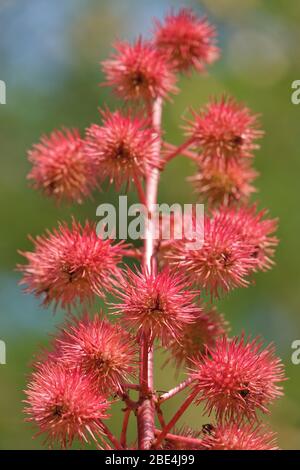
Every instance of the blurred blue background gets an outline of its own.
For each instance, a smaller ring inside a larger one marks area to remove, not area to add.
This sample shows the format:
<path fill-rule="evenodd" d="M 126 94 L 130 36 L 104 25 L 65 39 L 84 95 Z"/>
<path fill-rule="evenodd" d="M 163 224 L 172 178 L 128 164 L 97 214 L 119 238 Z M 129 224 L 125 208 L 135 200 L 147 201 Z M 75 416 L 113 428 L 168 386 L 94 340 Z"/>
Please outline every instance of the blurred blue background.
<path fill-rule="evenodd" d="M 83 131 L 90 123 L 99 121 L 97 109 L 105 104 L 114 108 L 116 102 L 109 89 L 97 86 L 102 79 L 99 63 L 111 50 L 111 43 L 115 38 L 134 39 L 139 33 L 150 34 L 153 16 L 161 18 L 171 7 L 190 6 L 200 13 L 206 13 L 218 29 L 222 57 L 205 76 L 194 75 L 180 80 L 181 93 L 164 108 L 164 124 L 168 141 L 180 144 L 182 136 L 179 126 L 186 108 L 191 105 L 196 108 L 206 102 L 210 96 L 228 92 L 261 114 L 266 135 L 256 158 L 256 167 L 261 173 L 258 183 L 260 206 L 270 208 L 271 215 L 280 217 L 279 235 L 281 242 L 277 253 L 276 266 L 271 272 L 256 275 L 256 284 L 245 290 L 237 290 L 220 302 L 220 307 L 230 322 L 234 334 L 244 329 L 247 333 L 260 334 L 269 341 L 274 341 L 285 363 L 289 379 L 285 385 L 285 397 L 276 404 L 267 420 L 279 434 L 279 443 L 282 448 L 300 448 L 300 367 L 291 363 L 291 343 L 300 337 L 300 265 L 299 242 L 300 218 L 298 205 L 300 193 L 299 177 L 300 173 L 299 139 L 300 107 L 291 104 L 291 83 L 300 77 L 299 63 L 300 55 L 300 4 L 298 0 L 188 0 L 184 1 L 156 0 L 149 2 L 134 0 L 0 0 L 0 78 L 7 84 L 7 104 L 0 106 L 1 167 L 0 172 L 1 223 L 0 240 L 0 339 L 5 341 L 7 349 L 7 365 L 0 365 L 0 449 L 39 449 L 42 439 L 32 440 L 32 428 L 23 422 L 22 408 L 23 390 L 32 357 L 40 345 L 47 343 L 50 334 L 63 319 L 63 314 L 42 309 L 34 298 L 23 294 L 18 285 L 19 275 L 14 272 L 15 263 L 22 261 L 16 249 L 30 249 L 27 233 L 36 235 L 56 225 L 57 220 L 70 220 L 71 214 L 83 221 L 87 217 L 94 221 L 97 204 L 117 199 L 115 192 L 103 193 L 79 207 L 58 207 L 28 188 L 26 177 L 29 167 L 25 152 L 42 134 L 62 125 L 79 127 Z M 159 201 L 188 203 L 194 200 L 194 194 L 184 178 L 194 172 L 192 163 L 180 158 L 170 164 L 162 179 Z M 156 379 L 157 389 L 168 389 L 173 382 L 173 370 L 161 373 L 159 357 Z M 192 410 L 184 416 L 187 423 L 196 428 L 208 420 Z M 174 400 L 166 409 L 169 417 L 178 401 Z M 112 427 L 116 431 L 120 425 L 118 418 L 114 416 Z"/>

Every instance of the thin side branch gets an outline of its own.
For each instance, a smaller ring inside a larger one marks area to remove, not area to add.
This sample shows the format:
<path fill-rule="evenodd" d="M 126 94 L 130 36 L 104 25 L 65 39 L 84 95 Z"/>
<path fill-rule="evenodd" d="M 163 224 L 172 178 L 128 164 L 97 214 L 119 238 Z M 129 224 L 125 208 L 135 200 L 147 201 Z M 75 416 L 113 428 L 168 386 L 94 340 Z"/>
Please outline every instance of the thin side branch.
<path fill-rule="evenodd" d="M 130 416 L 131 412 L 131 409 L 126 409 L 124 413 L 121 435 L 120 439 L 120 443 L 123 448 L 126 448 L 127 446 L 127 432 L 129 421 Z"/>
<path fill-rule="evenodd" d="M 186 399 L 178 410 L 173 417 L 165 427 L 163 428 L 161 433 L 153 443 L 152 447 L 157 448 L 165 438 L 166 436 L 169 432 L 175 425 L 189 406 L 190 406 L 197 394 L 197 390 L 194 390 Z"/>
<path fill-rule="evenodd" d="M 189 378 L 182 382 L 178 385 L 172 389 L 158 397 L 158 402 L 161 404 L 173 397 L 188 387 L 193 381 L 193 380 L 190 376 Z"/>
<path fill-rule="evenodd" d="M 126 252 L 125 256 L 127 257 L 140 259 L 142 258 L 142 254 L 140 249 L 138 248 L 134 249 L 130 249 L 126 250 Z M 129 388 L 131 387 L 126 387 Z"/>
<path fill-rule="evenodd" d="M 160 407 L 160 404 L 158 403 L 156 403 L 155 408 L 156 406 L 156 411 L 159 422 L 162 428 L 164 428 L 166 425 L 166 423 L 164 419 L 163 413 Z"/>
<path fill-rule="evenodd" d="M 177 435 L 168 433 L 165 437 L 164 439 L 166 439 L 175 443 L 188 445 L 190 446 L 201 447 L 202 443 L 200 439 L 184 436 Z M 158 437 L 162 434 L 162 430 L 155 430 L 155 436 Z"/>
<path fill-rule="evenodd" d="M 184 149 L 182 150 L 181 150 L 180 154 L 196 162 L 200 161 L 199 160 L 199 154 L 196 152 L 188 149 Z M 164 145 L 170 152 L 174 152 L 177 148 L 175 145 L 167 142 L 165 142 Z M 168 162 L 169 161 L 165 162 L 168 163 Z"/>
<path fill-rule="evenodd" d="M 146 206 L 146 198 L 143 186 L 142 185 L 140 177 L 134 173 L 133 178 L 134 182 L 139 198 L 140 203 Z"/>
<path fill-rule="evenodd" d="M 121 444 L 109 429 L 103 421 L 101 421 L 101 426 L 105 435 L 117 451 L 118 450 L 123 450 L 123 448 Z"/>
<path fill-rule="evenodd" d="M 134 400 L 130 399 L 129 395 L 125 392 L 120 391 L 118 394 L 118 395 L 122 401 L 126 404 L 126 407 L 132 410 L 136 410 L 138 408 L 139 402 Z"/>
<path fill-rule="evenodd" d="M 178 147 L 172 146 L 173 148 L 173 150 L 165 156 L 164 161 L 164 162 L 168 162 L 170 161 L 177 156 L 181 154 L 187 155 L 186 154 L 186 150 L 187 152 L 188 147 L 192 145 L 194 141 L 194 137 L 192 137 L 188 139 L 179 146 Z"/>

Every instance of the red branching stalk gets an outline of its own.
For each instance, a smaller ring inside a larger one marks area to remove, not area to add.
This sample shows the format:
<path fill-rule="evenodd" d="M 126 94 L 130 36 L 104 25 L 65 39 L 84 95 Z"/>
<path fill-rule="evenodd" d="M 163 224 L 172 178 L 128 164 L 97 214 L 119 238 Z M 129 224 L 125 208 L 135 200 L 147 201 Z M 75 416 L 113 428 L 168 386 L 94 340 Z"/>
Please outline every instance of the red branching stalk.
<path fill-rule="evenodd" d="M 154 438 L 154 427 L 155 407 L 153 399 L 153 345 L 147 337 L 141 340 L 141 346 L 140 359 L 141 363 L 140 372 L 140 387 L 141 385 L 140 398 L 141 404 L 138 413 L 138 435 L 139 447 L 142 449 L 149 449 Z M 160 173 L 158 169 L 152 167 L 146 179 L 146 203 L 149 214 L 145 237 L 145 249 L 143 263 L 145 268 L 150 272 L 155 274 L 157 270 L 157 262 L 155 256 L 155 243 L 154 236 L 155 230 L 153 214 L 153 208 L 157 201 L 158 186 Z M 154 101 L 152 113 L 152 124 L 157 136 L 160 137 L 161 132 L 162 100 L 158 98 Z M 161 147 L 161 140 L 158 138 L 153 144 L 157 156 L 160 155 Z"/>
<path fill-rule="evenodd" d="M 167 142 L 164 142 L 164 147 L 166 148 L 166 152 L 165 161 L 168 162 L 172 160 L 178 155 L 180 154 L 196 162 L 200 161 L 199 160 L 199 156 L 195 151 L 189 150 L 189 140 L 178 146 L 174 145 Z"/>
<path fill-rule="evenodd" d="M 129 421 L 130 416 L 131 412 L 131 409 L 126 409 L 124 412 L 124 416 L 123 421 L 121 435 L 120 439 L 120 443 L 123 448 L 126 448 L 127 442 L 127 432 Z"/>
<path fill-rule="evenodd" d="M 169 432 L 176 424 L 181 417 L 187 409 L 190 406 L 197 395 L 196 391 L 194 390 L 186 399 L 182 404 L 173 417 L 169 422 L 164 428 L 161 433 L 153 443 L 153 448 L 157 448 L 166 437 Z"/>
<path fill-rule="evenodd" d="M 177 156 L 184 153 L 192 144 L 194 140 L 194 138 L 192 137 L 188 139 L 180 145 L 179 146 L 174 148 L 174 150 L 167 154 L 165 158 L 165 162 L 169 162 L 170 161 Z"/>
<path fill-rule="evenodd" d="M 136 173 L 134 173 L 133 178 L 134 182 L 138 195 L 140 202 L 141 203 L 145 205 L 146 205 L 146 200 L 144 190 L 141 181 L 139 177 Z"/>
<path fill-rule="evenodd" d="M 188 446 L 193 446 L 197 448 L 201 447 L 202 443 L 202 441 L 201 440 L 196 438 L 183 436 L 169 433 L 165 436 L 166 441 L 167 440 L 181 445 Z M 157 429 L 155 431 L 155 435 L 158 439 L 161 435 L 162 431 Z"/>
<path fill-rule="evenodd" d="M 157 417 L 159 421 L 161 427 L 164 428 L 166 425 L 163 413 L 160 406 L 159 402 L 158 401 L 155 405 L 156 407 L 156 411 Z"/>
<path fill-rule="evenodd" d="M 103 423 L 102 422 L 103 431 L 108 439 L 112 444 L 116 450 L 123 450 L 123 447 L 114 435 L 107 426 Z"/>
<path fill-rule="evenodd" d="M 185 389 L 189 386 L 190 386 L 193 381 L 193 379 L 194 378 L 190 377 L 189 378 L 182 382 L 178 385 L 172 389 L 165 393 L 160 396 L 158 401 L 159 401 L 160 404 L 164 403 L 164 402 L 173 397 Z"/>

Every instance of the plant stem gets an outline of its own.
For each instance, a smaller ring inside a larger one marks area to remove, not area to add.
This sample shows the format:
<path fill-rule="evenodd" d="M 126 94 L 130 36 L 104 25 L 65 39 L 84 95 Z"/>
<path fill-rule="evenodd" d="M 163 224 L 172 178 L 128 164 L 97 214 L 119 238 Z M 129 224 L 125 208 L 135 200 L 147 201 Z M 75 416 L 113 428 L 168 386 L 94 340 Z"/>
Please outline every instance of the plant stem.
<path fill-rule="evenodd" d="M 126 250 L 125 256 L 128 257 L 136 258 L 140 259 L 142 256 L 141 252 L 139 248 L 132 248 L 134 249 L 130 249 Z"/>
<path fill-rule="evenodd" d="M 123 448 L 126 448 L 127 444 L 127 432 L 129 420 L 131 412 L 131 409 L 126 409 L 124 413 L 124 416 L 122 428 L 120 440 L 120 443 Z"/>
<path fill-rule="evenodd" d="M 138 175 L 135 173 L 133 176 L 134 183 L 138 194 L 140 203 L 144 205 L 146 205 L 146 200 L 144 190 L 140 179 Z"/>
<path fill-rule="evenodd" d="M 136 384 L 126 383 L 124 385 L 125 390 L 126 389 L 138 391 L 140 390 L 140 385 Z"/>
<path fill-rule="evenodd" d="M 197 394 L 197 390 L 194 390 L 186 399 L 178 410 L 173 417 L 165 427 L 163 428 L 161 433 L 153 444 L 153 448 L 157 448 L 161 442 L 165 439 L 166 436 L 169 432 L 175 425 L 182 415 L 190 405 L 196 396 Z"/>
<path fill-rule="evenodd" d="M 126 405 L 126 407 L 132 410 L 136 410 L 138 407 L 138 402 L 131 399 L 130 399 L 129 395 L 125 392 L 119 392 L 118 394 L 120 398 Z"/>
<path fill-rule="evenodd" d="M 154 249 L 154 239 L 156 230 L 154 225 L 155 221 L 151 215 L 153 215 L 154 207 L 153 207 L 157 202 L 158 186 L 160 175 L 160 170 L 156 168 L 149 168 L 149 172 L 146 181 L 146 203 L 149 215 L 149 222 L 146 226 L 145 247 L 145 253 L 144 264 L 148 269 L 156 271 L 156 267 L 151 264 L 156 261 L 153 259 Z M 152 124 L 155 131 L 159 138 L 153 143 L 154 151 L 159 159 L 161 148 L 161 126 L 162 104 L 162 100 L 159 98 L 154 102 L 152 116 Z"/>
<path fill-rule="evenodd" d="M 186 149 L 181 152 L 182 155 L 197 163 L 199 162 L 199 154 L 196 153 L 196 152 Z M 173 145 L 172 147 L 174 148 Z M 167 161 L 166 163 L 168 163 Z"/>
<path fill-rule="evenodd" d="M 162 428 L 164 428 L 166 425 L 164 418 L 163 413 L 160 407 L 160 404 L 158 403 L 156 403 L 156 411 L 159 422 Z"/>
<path fill-rule="evenodd" d="M 199 447 L 201 446 L 202 442 L 200 439 L 189 437 L 172 434 L 168 433 L 164 438 L 175 443 L 188 445 L 192 446 Z M 161 435 L 162 431 L 158 430 L 155 430 L 155 436 L 158 437 Z"/>
<path fill-rule="evenodd" d="M 138 427 L 138 441 L 140 449 L 150 449 L 152 443 L 154 439 L 155 406 L 153 396 L 153 342 L 150 343 L 149 337 L 143 337 L 141 341 L 140 354 L 140 406 L 137 413 Z M 157 265 L 155 257 L 155 230 L 154 206 L 157 202 L 157 198 L 160 170 L 156 168 L 149 168 L 149 172 L 146 179 L 146 203 L 148 214 L 146 225 L 143 266 L 154 275 L 157 271 Z M 157 98 L 153 103 L 152 116 L 152 122 L 153 128 L 158 137 L 153 144 L 155 152 L 159 160 L 161 149 L 161 128 L 162 102 L 161 98 Z"/>
<path fill-rule="evenodd" d="M 165 393 L 161 395 L 158 399 L 159 404 L 161 404 L 174 396 L 179 393 L 190 385 L 193 381 L 193 379 L 189 377 L 189 378 L 184 381 L 172 389 Z"/>
<path fill-rule="evenodd" d="M 194 137 L 192 137 L 188 139 L 179 146 L 174 148 L 170 153 L 165 156 L 164 162 L 168 162 L 180 154 L 183 154 L 186 150 L 194 141 Z"/>
<path fill-rule="evenodd" d="M 103 421 L 101 421 L 101 426 L 104 432 L 104 433 L 108 439 L 113 445 L 115 449 L 119 450 L 123 450 L 123 448 L 119 441 L 117 439 L 112 433 Z"/>

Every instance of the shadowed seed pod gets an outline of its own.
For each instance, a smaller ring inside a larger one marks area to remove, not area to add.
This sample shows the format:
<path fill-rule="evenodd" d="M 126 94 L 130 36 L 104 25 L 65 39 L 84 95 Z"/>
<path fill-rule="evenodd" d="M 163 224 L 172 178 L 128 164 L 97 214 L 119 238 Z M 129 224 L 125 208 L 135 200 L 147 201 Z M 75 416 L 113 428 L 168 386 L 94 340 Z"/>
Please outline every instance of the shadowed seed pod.
<path fill-rule="evenodd" d="M 184 365 L 190 366 L 195 358 L 205 351 L 206 345 L 210 348 L 214 346 L 217 339 L 228 331 L 228 325 L 223 316 L 217 312 L 216 306 L 214 307 L 203 309 L 198 306 L 198 312 L 194 314 L 194 318 L 193 322 L 185 326 L 179 341 L 172 341 L 168 346 L 169 357 L 167 363 L 171 360 L 175 362 L 177 370 Z"/>
<path fill-rule="evenodd" d="M 250 197 L 256 190 L 252 183 L 257 178 L 258 173 L 251 168 L 249 164 L 235 161 L 230 161 L 225 164 L 220 164 L 216 165 L 213 161 L 209 160 L 200 164 L 196 174 L 188 179 L 193 185 L 197 194 L 206 201 L 211 207 L 221 205 L 230 206 L 239 203 L 246 203 Z"/>

